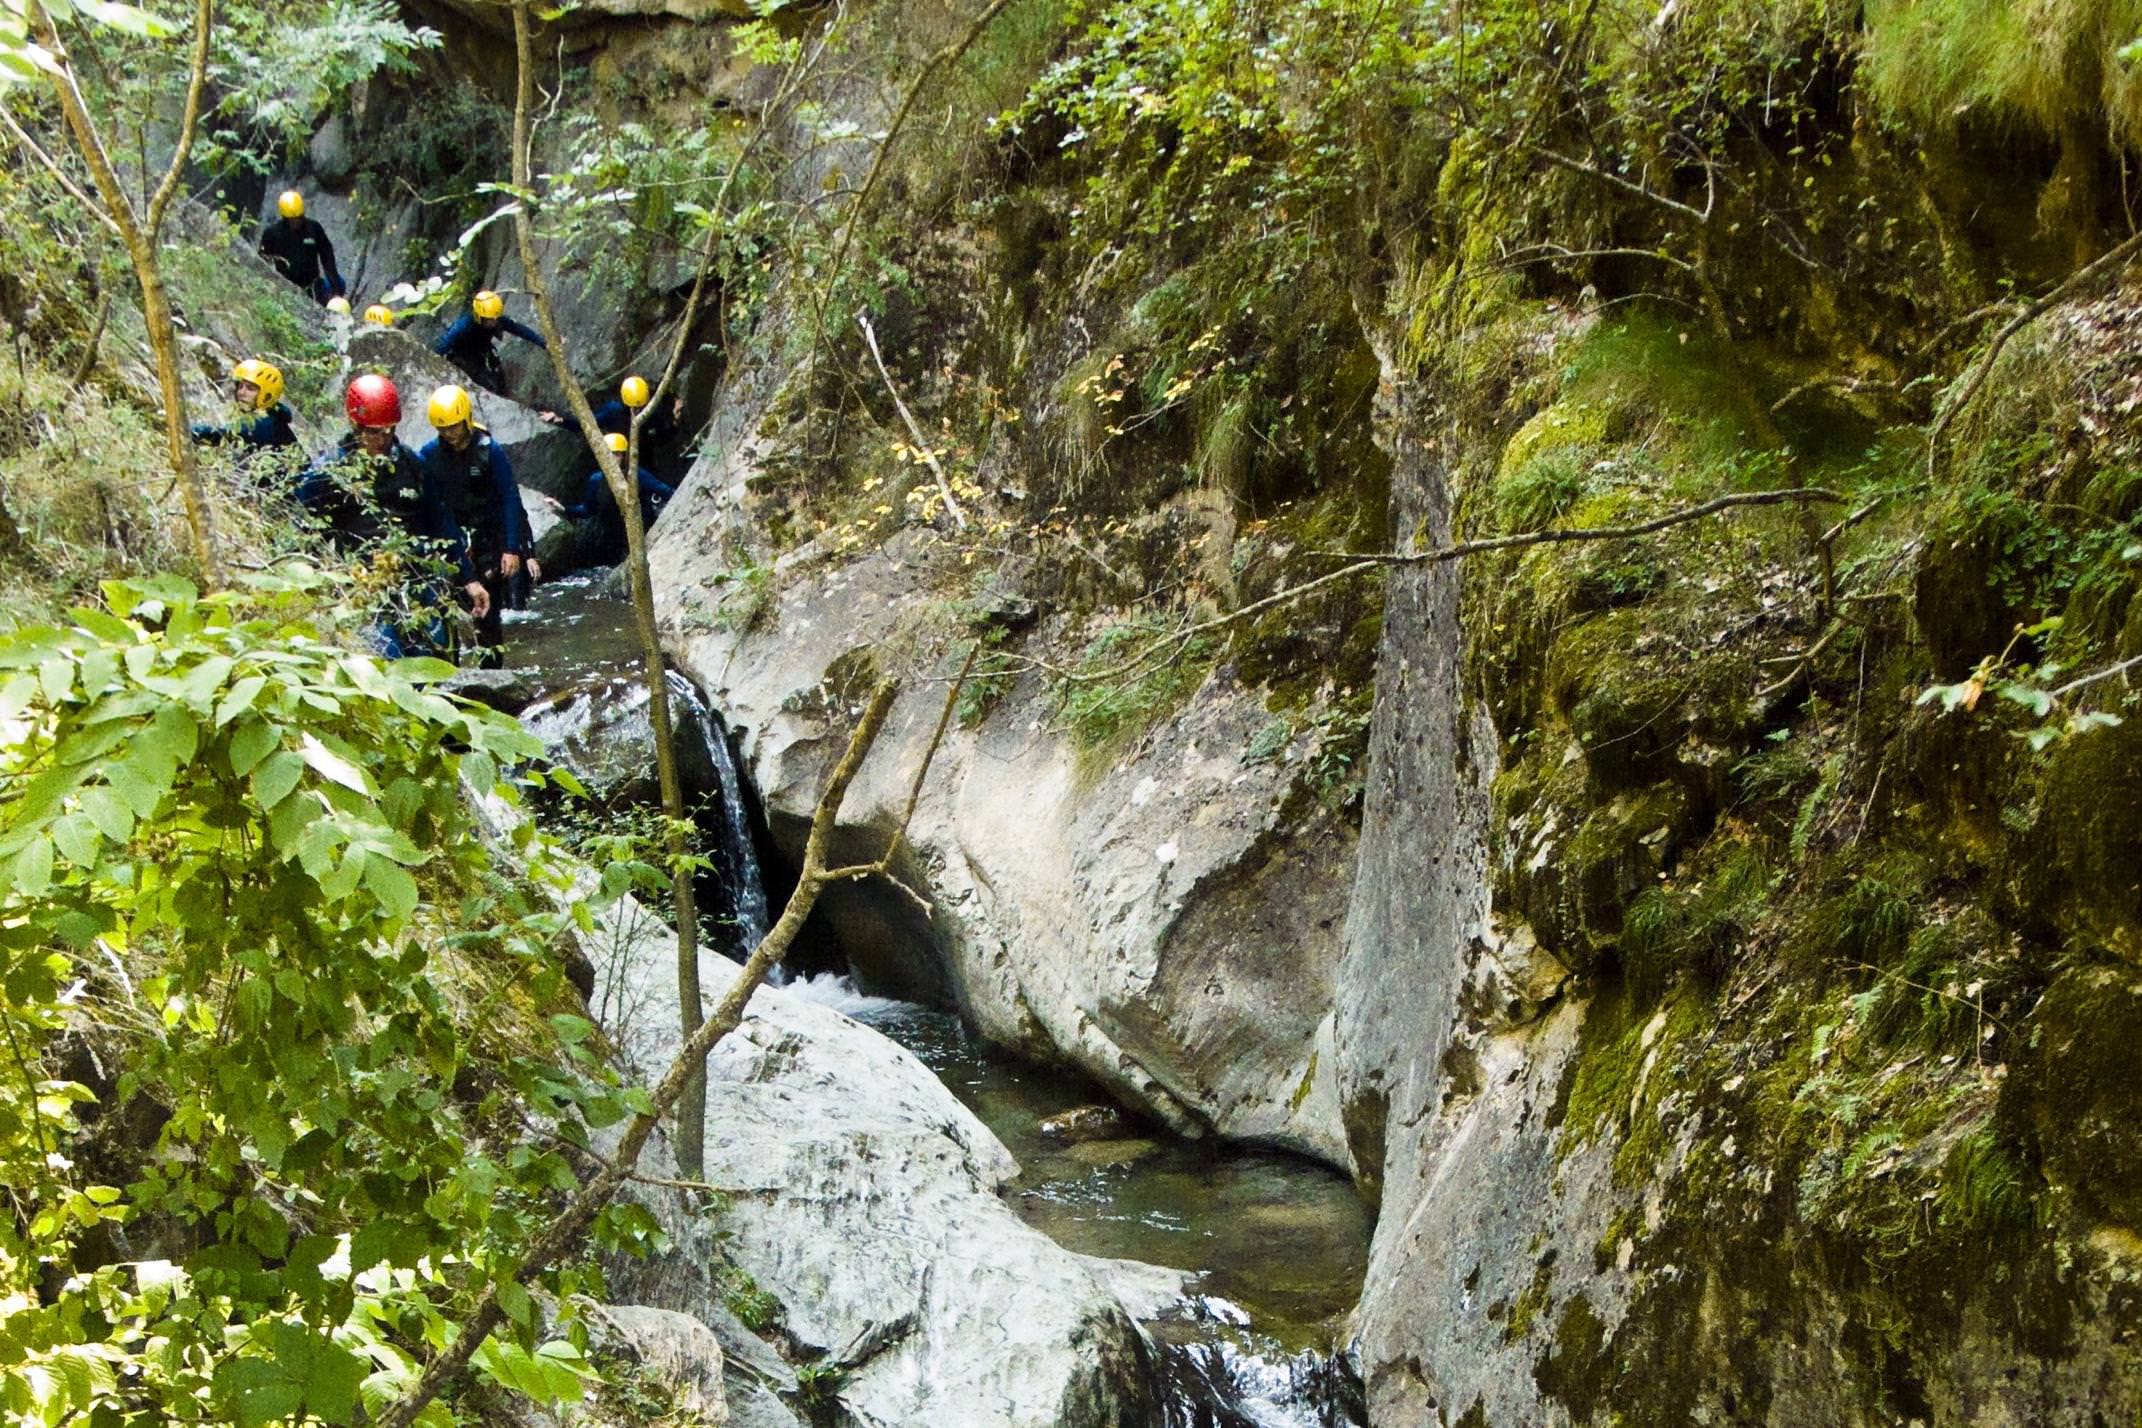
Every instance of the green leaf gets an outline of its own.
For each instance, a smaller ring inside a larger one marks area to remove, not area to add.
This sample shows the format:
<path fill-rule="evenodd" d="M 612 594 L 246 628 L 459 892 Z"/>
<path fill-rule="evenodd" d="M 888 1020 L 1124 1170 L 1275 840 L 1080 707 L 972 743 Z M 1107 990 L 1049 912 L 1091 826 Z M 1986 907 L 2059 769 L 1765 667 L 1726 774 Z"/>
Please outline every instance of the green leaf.
<path fill-rule="evenodd" d="M 49 889 L 54 859 L 54 845 L 50 837 L 40 836 L 35 838 L 16 856 L 13 866 L 13 880 L 17 891 L 31 898 L 41 898 Z"/>
<path fill-rule="evenodd" d="M 83 790 L 80 797 L 83 811 L 94 822 L 101 833 L 115 844 L 124 844 L 132 837 L 136 815 L 125 799 L 108 787 L 92 787 Z"/>
<path fill-rule="evenodd" d="M 54 822 L 51 833 L 60 853 L 71 863 L 87 871 L 95 867 L 101 840 L 96 824 L 85 812 L 69 813 Z"/>
<path fill-rule="evenodd" d="M 231 737 L 228 752 L 233 775 L 240 777 L 247 775 L 280 742 L 280 729 L 263 719 L 250 717 L 238 727 Z"/>
<path fill-rule="evenodd" d="M 347 759 L 330 749 L 309 732 L 300 737 L 299 753 L 305 764 L 330 781 L 358 793 L 372 796 L 375 790 L 363 772 Z"/>
<path fill-rule="evenodd" d="M 418 899 L 418 889 L 414 878 L 404 869 L 386 857 L 373 853 L 366 857 L 363 876 L 365 885 L 376 897 L 384 913 L 395 920 L 405 918 L 415 909 Z"/>
<path fill-rule="evenodd" d="M 255 800 L 262 809 L 273 809 L 296 787 L 302 776 L 305 765 L 300 755 L 286 750 L 276 753 L 255 769 L 252 775 L 252 786 Z"/>
<path fill-rule="evenodd" d="M 266 677 L 259 675 L 249 675 L 237 681 L 218 704 L 214 721 L 215 727 L 220 728 L 230 723 L 233 718 L 249 709 L 267 682 Z"/>
<path fill-rule="evenodd" d="M 135 6 L 112 0 L 73 0 L 74 4 L 86 14 L 100 22 L 133 37 L 153 39 L 168 38 L 178 33 L 177 28 L 167 21 Z"/>

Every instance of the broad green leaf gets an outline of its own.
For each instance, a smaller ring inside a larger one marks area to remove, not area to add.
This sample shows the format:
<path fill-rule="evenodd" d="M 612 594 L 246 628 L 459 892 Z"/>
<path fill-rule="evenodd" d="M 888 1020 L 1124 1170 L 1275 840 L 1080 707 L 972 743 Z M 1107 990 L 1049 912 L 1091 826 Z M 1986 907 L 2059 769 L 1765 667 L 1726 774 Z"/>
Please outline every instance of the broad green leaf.
<path fill-rule="evenodd" d="M 104 836 L 116 844 L 125 844 L 132 836 L 136 815 L 126 800 L 109 787 L 90 787 L 81 792 L 81 808 Z"/>
<path fill-rule="evenodd" d="M 16 856 L 13 866 L 13 881 L 18 892 L 32 898 L 42 897 L 49 888 L 54 859 L 54 844 L 48 836 L 37 836 Z"/>
<path fill-rule="evenodd" d="M 68 813 L 56 820 L 52 827 L 52 835 L 59 852 L 78 868 L 89 870 L 95 867 L 101 839 L 95 822 L 84 812 Z"/>
<path fill-rule="evenodd" d="M 406 917 L 415 909 L 418 899 L 418 889 L 414 878 L 404 869 L 384 856 L 373 854 L 367 856 L 364 865 L 364 884 L 377 898 L 383 911 L 390 917 L 398 920 Z"/>
<path fill-rule="evenodd" d="M 73 690 L 75 667 L 73 660 L 63 657 L 56 657 L 42 662 L 38 671 L 39 679 L 47 704 L 57 705 L 65 701 Z"/>
<path fill-rule="evenodd" d="M 230 723 L 233 718 L 251 707 L 254 701 L 266 684 L 266 677 L 259 675 L 249 675 L 235 682 L 217 706 L 214 722 L 216 727 L 220 728 Z"/>
<path fill-rule="evenodd" d="M 168 38 L 178 33 L 177 27 L 145 10 L 113 0 L 72 0 L 75 6 L 97 21 L 133 37 L 155 39 Z"/>
<path fill-rule="evenodd" d="M 296 787 L 302 776 L 305 764 L 298 754 L 285 750 L 270 756 L 252 772 L 252 787 L 255 800 L 262 809 L 274 809 Z"/>
<path fill-rule="evenodd" d="M 324 778 L 360 794 L 372 795 L 374 791 L 369 780 L 361 770 L 348 760 L 330 749 L 308 731 L 300 737 L 299 753 L 305 763 Z"/>
<path fill-rule="evenodd" d="M 248 775 L 280 741 L 280 730 L 266 720 L 257 717 L 246 719 L 232 734 L 228 748 L 229 758 L 233 774 L 239 777 Z"/>

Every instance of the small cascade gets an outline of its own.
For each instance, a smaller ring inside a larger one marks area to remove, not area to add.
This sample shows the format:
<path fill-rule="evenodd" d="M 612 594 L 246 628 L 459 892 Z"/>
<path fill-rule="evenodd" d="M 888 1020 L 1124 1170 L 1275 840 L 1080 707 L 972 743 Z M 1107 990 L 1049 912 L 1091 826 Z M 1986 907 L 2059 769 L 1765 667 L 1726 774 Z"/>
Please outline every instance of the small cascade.
<path fill-rule="evenodd" d="M 740 773 L 719 720 L 707 706 L 696 687 L 674 669 L 667 674 L 671 694 L 688 716 L 676 721 L 695 730 L 710 769 L 720 804 L 720 835 L 713 853 L 734 922 L 733 950 L 746 954 L 765 936 L 770 926 L 768 901 Z"/>

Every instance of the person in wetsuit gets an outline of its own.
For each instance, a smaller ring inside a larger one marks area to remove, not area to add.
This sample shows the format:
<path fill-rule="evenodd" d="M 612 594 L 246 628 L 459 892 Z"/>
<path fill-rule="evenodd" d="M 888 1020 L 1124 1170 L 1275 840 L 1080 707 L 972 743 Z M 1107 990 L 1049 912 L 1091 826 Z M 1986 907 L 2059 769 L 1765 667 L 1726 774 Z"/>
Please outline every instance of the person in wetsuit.
<path fill-rule="evenodd" d="M 502 664 L 502 613 L 531 553 L 529 522 L 511 464 L 503 448 L 473 421 L 473 398 L 458 384 L 436 388 L 427 404 L 427 417 L 437 435 L 416 454 L 467 538 L 473 571 L 490 595 L 488 612 L 477 618 L 479 662 L 490 668 Z"/>
<path fill-rule="evenodd" d="M 351 428 L 338 443 L 318 455 L 300 476 L 297 492 L 299 503 L 321 523 L 330 542 L 344 552 L 367 551 L 384 544 L 398 531 L 410 538 L 420 558 L 447 566 L 479 622 L 489 614 L 491 596 L 470 562 L 466 538 L 435 481 L 395 433 L 402 412 L 395 383 L 381 374 L 364 374 L 351 381 L 345 400 Z M 426 572 L 403 582 L 404 610 L 382 612 L 373 632 L 379 651 L 391 658 L 428 652 L 441 642 L 441 620 L 426 613 L 438 608 L 439 580 Z"/>
<path fill-rule="evenodd" d="M 338 269 L 333 246 L 323 226 L 316 219 L 306 218 L 304 198 L 297 190 L 286 190 L 278 197 L 278 220 L 263 227 L 258 242 L 258 251 L 287 279 L 308 293 L 314 301 L 323 304 L 347 291 Z"/>
<path fill-rule="evenodd" d="M 565 519 L 594 521 L 597 529 L 597 548 L 591 559 L 598 564 L 615 565 L 627 555 L 627 540 L 624 519 L 600 466 L 586 476 L 579 501 L 567 506 L 547 497 Z M 643 530 L 651 529 L 663 506 L 675 491 L 641 466 L 637 476 Z M 628 448 L 628 438 L 620 433 L 608 433 L 606 441 L 612 451 L 623 456 Z"/>
<path fill-rule="evenodd" d="M 214 445 L 234 443 L 242 447 L 240 461 L 249 462 L 260 453 L 297 445 L 293 411 L 281 400 L 286 386 L 280 369 L 260 359 L 250 358 L 237 363 L 232 370 L 234 400 L 242 418 L 228 425 L 195 424 L 190 433 L 196 443 Z"/>
<path fill-rule="evenodd" d="M 486 289 L 474 294 L 469 311 L 455 320 L 433 344 L 434 352 L 446 358 L 479 385 L 501 396 L 507 396 L 503 366 L 495 345 L 500 335 L 509 334 L 548 350 L 542 334 L 504 316 L 504 302 L 498 293 Z"/>

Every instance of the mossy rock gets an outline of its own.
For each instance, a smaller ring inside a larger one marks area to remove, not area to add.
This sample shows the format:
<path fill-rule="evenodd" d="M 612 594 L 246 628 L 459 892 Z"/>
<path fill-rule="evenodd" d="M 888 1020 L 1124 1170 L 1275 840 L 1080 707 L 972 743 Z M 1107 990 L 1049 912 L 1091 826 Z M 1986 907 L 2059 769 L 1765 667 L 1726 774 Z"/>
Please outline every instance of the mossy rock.
<path fill-rule="evenodd" d="M 2064 972 L 2043 995 L 2031 1017 L 2030 1049 L 2012 1072 L 2003 1109 L 2034 1131 L 2048 1176 L 2074 1190 L 2093 1214 L 2131 1229 L 2142 1226 L 2142 1078 L 2136 1075 L 2135 1048 L 2142 1045 L 2142 978 L 2125 968 L 2085 967 Z"/>
<path fill-rule="evenodd" d="M 1651 782 L 1670 771 L 1670 755 L 1693 736 L 1711 744 L 1735 745 L 1752 730 L 1755 670 L 1746 657 L 1722 652 L 1692 660 L 1673 643 L 1651 637 L 1652 612 L 1638 606 L 1610 612 L 1573 626 L 1556 639 L 1548 653 L 1546 673 L 1551 703 L 1566 717 L 1578 737 L 1595 788 L 1603 793 Z"/>
<path fill-rule="evenodd" d="M 1914 573 L 1913 616 L 1925 641 L 1937 676 L 1948 681 L 1963 679 L 1985 657 L 1999 653 L 2014 629 L 2019 615 L 1987 575 L 2000 559 L 2000 531 L 1979 527 L 1930 535 Z"/>
<path fill-rule="evenodd" d="M 1698 819 L 1686 790 L 1672 781 L 1618 796 L 1595 808 L 1573 761 L 1526 803 L 1526 815 L 1509 830 L 1519 839 L 1506 858 L 1504 898 L 1531 923 L 1542 945 L 1567 965 L 1583 973 L 1612 952 L 1629 904 L 1670 868 Z M 1524 791 L 1514 781 L 1505 790 L 1514 798 Z"/>
<path fill-rule="evenodd" d="M 2054 753 L 2046 778 L 2036 837 L 2031 840 L 2041 851 L 2021 859 L 2048 872 L 2056 923 L 2072 937 L 2095 943 L 2133 963 L 2142 963 L 2142 722 L 2132 720 L 2118 726 L 2097 729 L 2065 740 Z"/>

